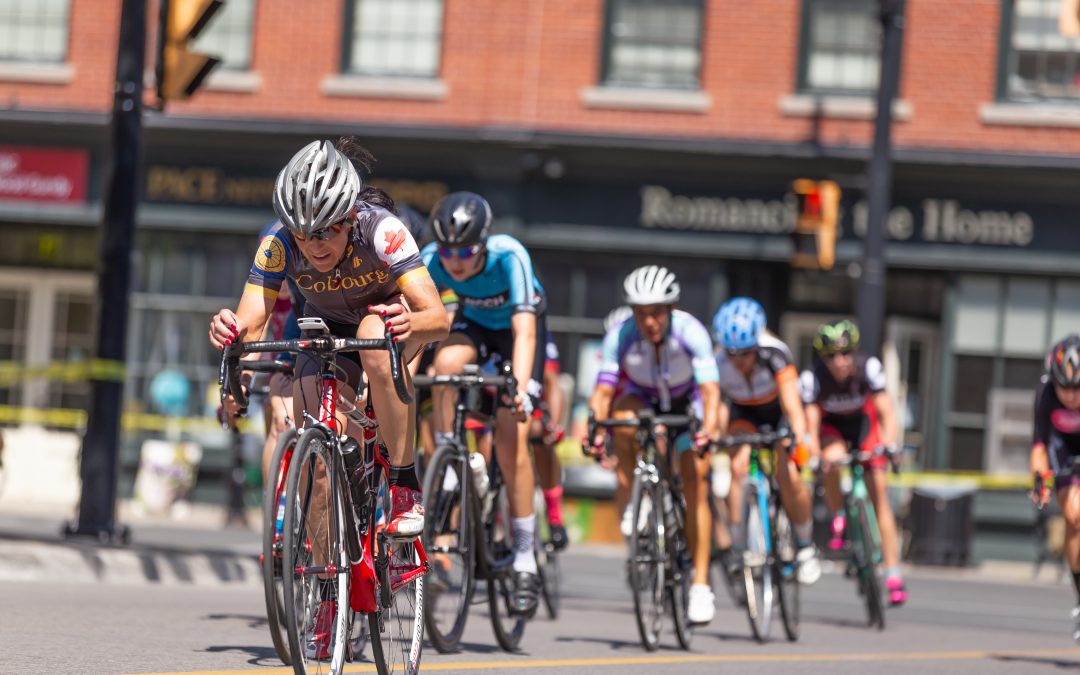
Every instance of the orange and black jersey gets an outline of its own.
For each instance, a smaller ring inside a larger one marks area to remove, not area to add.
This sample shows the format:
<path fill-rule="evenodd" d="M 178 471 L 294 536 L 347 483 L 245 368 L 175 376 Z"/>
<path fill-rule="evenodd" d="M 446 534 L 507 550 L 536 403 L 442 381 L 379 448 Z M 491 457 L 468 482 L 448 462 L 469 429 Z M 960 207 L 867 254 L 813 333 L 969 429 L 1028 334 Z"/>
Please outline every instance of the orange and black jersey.
<path fill-rule="evenodd" d="M 777 401 L 781 383 L 798 380 L 798 374 L 791 351 L 781 340 L 767 333 L 761 337 L 757 350 L 757 362 L 752 372 L 748 377 L 738 370 L 723 350 L 718 352 L 716 358 L 720 376 L 720 385 L 722 393 L 734 406 L 751 407 L 773 404 Z"/>

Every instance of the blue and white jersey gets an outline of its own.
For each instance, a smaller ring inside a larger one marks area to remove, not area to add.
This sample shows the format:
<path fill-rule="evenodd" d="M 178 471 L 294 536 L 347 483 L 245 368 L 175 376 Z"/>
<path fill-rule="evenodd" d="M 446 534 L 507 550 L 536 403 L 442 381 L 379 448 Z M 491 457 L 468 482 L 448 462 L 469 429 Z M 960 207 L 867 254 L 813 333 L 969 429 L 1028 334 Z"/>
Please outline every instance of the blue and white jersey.
<path fill-rule="evenodd" d="M 519 241 L 508 235 L 496 234 L 486 240 L 486 261 L 481 271 L 472 277 L 460 281 L 453 279 L 445 269 L 439 256 L 437 243 L 429 243 L 421 252 L 421 257 L 439 291 L 452 290 L 459 298 L 458 312 L 473 322 L 491 330 L 508 330 L 512 328 L 512 316 L 519 312 L 540 313 L 544 308 L 544 292 L 536 277 L 529 254 Z"/>
<path fill-rule="evenodd" d="M 672 312 L 668 334 L 658 348 L 642 336 L 635 321 L 631 319 L 612 329 L 605 336 L 601 352 L 601 365 L 596 384 L 616 387 L 624 377 L 630 393 L 636 391 L 660 402 L 662 409 L 668 409 L 671 400 L 688 394 L 700 384 L 720 381 L 709 332 L 702 323 L 685 311 L 676 309 Z"/>

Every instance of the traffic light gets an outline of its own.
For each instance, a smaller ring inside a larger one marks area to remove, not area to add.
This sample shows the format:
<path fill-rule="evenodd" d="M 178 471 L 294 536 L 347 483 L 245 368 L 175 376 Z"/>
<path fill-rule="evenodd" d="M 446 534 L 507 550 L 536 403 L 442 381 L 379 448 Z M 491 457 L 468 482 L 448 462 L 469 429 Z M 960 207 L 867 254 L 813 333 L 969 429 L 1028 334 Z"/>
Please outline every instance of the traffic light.
<path fill-rule="evenodd" d="M 1059 30 L 1062 35 L 1068 37 L 1080 37 L 1080 0 L 1062 0 L 1059 18 Z"/>
<path fill-rule="evenodd" d="M 191 96 L 198 88 L 207 76 L 220 62 L 219 58 L 195 52 L 189 51 L 190 44 L 203 30 L 215 14 L 224 4 L 223 0 L 161 0 L 157 63 L 156 69 L 157 92 L 160 101 L 183 100 Z"/>
<path fill-rule="evenodd" d="M 816 181 L 808 179 L 799 179 L 793 182 L 793 190 L 798 200 L 798 216 L 793 237 L 795 250 L 791 262 L 792 266 L 802 268 L 831 269 L 834 265 L 841 190 L 834 181 Z"/>

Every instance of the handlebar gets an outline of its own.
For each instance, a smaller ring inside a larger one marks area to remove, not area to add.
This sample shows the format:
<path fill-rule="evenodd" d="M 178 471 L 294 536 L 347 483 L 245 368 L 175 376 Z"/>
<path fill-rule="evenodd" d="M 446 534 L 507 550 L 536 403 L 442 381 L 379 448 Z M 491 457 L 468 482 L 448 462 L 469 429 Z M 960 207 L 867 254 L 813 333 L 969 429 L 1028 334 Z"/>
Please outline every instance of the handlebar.
<path fill-rule="evenodd" d="M 746 445 L 758 447 L 771 447 L 780 442 L 794 438 L 793 432 L 789 429 L 780 429 L 778 430 L 766 430 L 756 433 L 746 433 L 726 435 L 710 443 L 710 450 L 719 450 Z"/>
<path fill-rule="evenodd" d="M 671 429 L 695 432 L 701 423 L 695 415 L 685 414 L 658 414 L 649 409 L 642 409 L 632 418 L 609 418 L 602 420 L 595 420 L 595 411 L 589 410 L 588 427 L 588 439 L 583 448 L 583 453 L 587 456 L 591 456 L 592 443 L 599 429 L 630 428 L 647 431 L 657 426 L 665 426 Z"/>
<path fill-rule="evenodd" d="M 419 374 L 412 379 L 415 387 L 433 387 L 442 386 L 455 388 L 459 391 L 493 386 L 501 390 L 504 396 L 513 397 L 517 391 L 517 381 L 512 372 L 512 363 L 507 359 L 502 361 L 501 374 L 493 375 L 481 373 L 475 364 L 470 364 L 462 374 L 428 376 Z"/>
<path fill-rule="evenodd" d="M 902 455 L 907 451 L 907 447 L 900 450 L 888 445 L 879 445 L 869 451 L 862 450 L 850 453 L 840 460 L 832 463 L 843 466 L 850 466 L 856 463 L 863 463 L 868 462 L 877 457 L 882 456 L 886 457 L 889 461 L 893 473 L 899 473 L 899 461 Z"/>
<path fill-rule="evenodd" d="M 312 354 L 326 358 L 340 352 L 376 350 L 385 350 L 389 353 L 391 375 L 397 396 L 402 403 L 409 404 L 413 398 L 403 374 L 400 349 L 388 330 L 382 339 L 339 338 L 328 335 L 320 335 L 289 340 L 241 342 L 230 345 L 223 352 L 218 381 L 221 388 L 222 402 L 230 393 L 241 408 L 246 409 L 248 402 L 248 395 L 241 385 L 239 377 L 241 369 L 258 370 L 240 365 L 240 357 L 244 354 L 252 353 L 283 352 Z"/>

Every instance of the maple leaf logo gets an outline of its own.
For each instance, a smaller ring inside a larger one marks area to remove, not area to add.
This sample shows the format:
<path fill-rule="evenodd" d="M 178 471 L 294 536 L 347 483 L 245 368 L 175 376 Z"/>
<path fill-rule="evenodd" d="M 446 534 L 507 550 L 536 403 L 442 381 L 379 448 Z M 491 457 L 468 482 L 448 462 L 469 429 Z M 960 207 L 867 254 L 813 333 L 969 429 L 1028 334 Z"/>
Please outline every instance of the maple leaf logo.
<path fill-rule="evenodd" d="M 384 239 L 387 245 L 384 254 L 388 256 L 392 255 L 397 252 L 406 241 L 405 229 L 399 228 L 395 230 L 385 232 Z"/>

